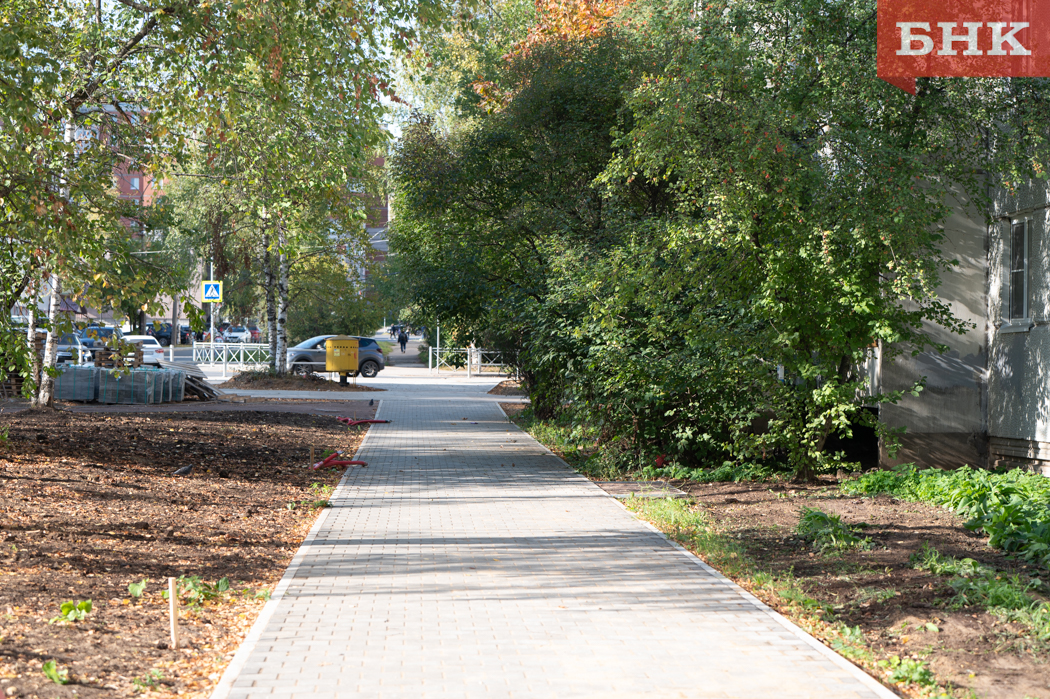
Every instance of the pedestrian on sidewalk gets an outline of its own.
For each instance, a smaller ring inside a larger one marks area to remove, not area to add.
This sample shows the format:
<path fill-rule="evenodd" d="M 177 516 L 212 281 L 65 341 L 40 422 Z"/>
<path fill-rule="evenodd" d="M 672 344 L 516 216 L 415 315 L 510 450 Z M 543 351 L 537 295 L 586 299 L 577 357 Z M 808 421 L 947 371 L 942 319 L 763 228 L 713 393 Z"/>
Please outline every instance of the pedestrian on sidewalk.
<path fill-rule="evenodd" d="M 406 332 L 402 329 L 398 336 L 398 340 L 400 344 L 402 354 L 406 352 L 406 348 L 409 338 Z"/>

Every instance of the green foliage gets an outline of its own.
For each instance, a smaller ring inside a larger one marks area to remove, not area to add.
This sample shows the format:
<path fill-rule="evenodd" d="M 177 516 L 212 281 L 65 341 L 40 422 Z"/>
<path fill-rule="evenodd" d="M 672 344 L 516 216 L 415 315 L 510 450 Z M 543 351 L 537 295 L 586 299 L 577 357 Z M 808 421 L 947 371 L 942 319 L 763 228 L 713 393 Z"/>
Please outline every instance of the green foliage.
<path fill-rule="evenodd" d="M 758 463 L 725 461 L 721 466 L 711 469 L 696 468 L 690 469 L 677 465 L 662 467 L 646 466 L 637 472 L 636 477 L 643 480 L 658 479 L 686 479 L 702 483 L 715 482 L 740 482 L 765 481 L 777 475 L 770 465 Z"/>
<path fill-rule="evenodd" d="M 912 465 L 905 465 L 890 471 L 872 471 L 842 484 L 842 491 L 848 494 L 876 495 L 884 492 L 900 498 L 941 506 L 967 518 L 965 525 L 968 529 L 983 532 L 989 536 L 989 545 L 1021 556 L 1026 560 L 1043 567 L 1050 567 L 1050 480 L 1039 475 L 1018 470 L 999 473 L 966 467 L 951 471 L 918 470 Z"/>
<path fill-rule="evenodd" d="M 893 655 L 888 661 L 882 661 L 878 663 L 889 671 L 888 678 L 893 683 L 910 683 L 925 686 L 932 686 L 936 684 L 936 680 L 928 666 L 924 661 L 907 658 L 902 658 Z"/>
<path fill-rule="evenodd" d="M 143 579 L 143 580 L 137 583 L 129 583 L 128 588 L 129 593 L 133 598 L 138 599 L 142 596 L 149 581 L 148 577 Z"/>
<path fill-rule="evenodd" d="M 140 678 L 135 678 L 131 681 L 135 687 L 143 691 L 149 691 L 157 688 L 164 677 L 163 673 L 157 669 L 152 669 L 144 676 Z"/>
<path fill-rule="evenodd" d="M 941 252 L 941 226 L 953 201 L 987 202 L 988 181 L 1029 176 L 1048 146 L 1032 127 L 1046 120 L 1046 83 L 921 79 L 917 96 L 909 96 L 875 76 L 875 0 L 779 3 L 719 2 L 700 12 L 683 0 L 638 0 L 605 27 L 582 38 L 552 37 L 495 61 L 528 13 L 498 15 L 516 2 L 499 3 L 473 25 L 428 37 L 436 78 L 425 93 L 436 115 L 415 115 L 390 161 L 399 215 L 390 238 L 399 280 L 419 318 L 441 319 L 445 346 L 468 344 L 515 351 L 537 417 L 550 420 L 564 413 L 598 437 L 599 449 L 587 462 L 590 473 L 620 474 L 651 466 L 659 455 L 672 465 L 668 477 L 729 460 L 788 470 L 800 479 L 847 464 L 826 446 L 829 435 L 849 436 L 856 425 L 873 426 L 891 447 L 895 434 L 861 406 L 892 402 L 922 390 L 922 383 L 874 396 L 859 368 L 879 342 L 884 361 L 904 352 L 946 349 L 933 342 L 929 327 L 967 331 L 935 293 L 940 275 L 952 265 Z M 489 47 L 465 47 L 464 36 L 497 36 Z"/>
<path fill-rule="evenodd" d="M 823 552 L 832 550 L 839 551 L 861 548 L 870 548 L 870 539 L 857 536 L 853 530 L 842 522 L 838 515 L 829 514 L 813 508 L 804 508 L 801 513 L 797 533 L 802 537 L 812 542 L 813 547 Z"/>
<path fill-rule="evenodd" d="M 1050 591 L 1046 584 L 1037 579 L 998 572 L 969 558 L 959 559 L 942 555 L 935 549 L 927 545 L 910 557 L 914 568 L 927 570 L 936 575 L 951 576 L 948 584 L 957 594 L 948 602 L 953 608 L 978 607 L 985 609 L 1001 619 L 1018 623 L 1028 630 L 1038 641 L 1050 642 L 1050 605 L 1032 593 L 1045 593 Z"/>
<path fill-rule="evenodd" d="M 384 310 L 372 296 L 362 293 L 356 271 L 349 266 L 346 259 L 331 255 L 318 255 L 305 258 L 296 263 L 290 282 L 288 321 L 288 336 L 289 346 L 311 337 L 322 334 L 371 335 L 382 322 Z"/>
<path fill-rule="evenodd" d="M 230 581 L 225 576 L 213 584 L 202 580 L 199 576 L 181 576 L 177 579 L 176 588 L 180 601 L 190 607 L 200 607 L 205 602 L 216 599 L 223 599 L 227 597 L 230 591 Z M 163 593 L 163 599 L 169 599 L 169 593 L 166 589 Z"/>
<path fill-rule="evenodd" d="M 91 599 L 81 601 L 67 601 L 62 603 L 60 607 L 60 614 L 51 619 L 49 623 L 53 624 L 60 621 L 75 622 L 84 620 L 91 612 L 93 607 Z"/>
<path fill-rule="evenodd" d="M 42 670 L 46 677 L 54 683 L 60 685 L 68 684 L 70 680 L 68 669 L 60 668 L 54 660 L 48 660 L 42 664 Z"/>

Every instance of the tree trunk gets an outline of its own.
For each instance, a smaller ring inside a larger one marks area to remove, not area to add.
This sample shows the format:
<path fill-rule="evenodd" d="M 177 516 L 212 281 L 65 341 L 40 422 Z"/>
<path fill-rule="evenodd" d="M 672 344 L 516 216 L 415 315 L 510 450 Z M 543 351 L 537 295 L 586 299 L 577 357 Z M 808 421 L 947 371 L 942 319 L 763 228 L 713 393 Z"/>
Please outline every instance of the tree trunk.
<path fill-rule="evenodd" d="M 285 246 L 285 239 L 283 227 L 279 226 L 278 251 L 277 255 L 278 267 L 277 292 L 277 315 L 276 319 L 277 333 L 277 373 L 282 375 L 287 373 L 287 311 L 289 296 L 288 280 L 289 276 L 289 265 L 288 256 Z"/>
<path fill-rule="evenodd" d="M 58 333 L 56 332 L 59 316 L 59 311 L 62 301 L 61 297 L 62 289 L 60 278 L 56 274 L 52 278 L 53 291 L 51 297 L 49 312 L 49 321 L 50 331 L 46 342 L 42 366 L 37 404 L 38 407 L 51 406 L 53 402 L 54 379 L 47 371 L 55 367 L 56 363 Z"/>
<path fill-rule="evenodd" d="M 38 396 L 41 366 L 41 359 L 35 348 L 37 318 L 39 298 L 37 285 L 35 281 L 30 288 L 30 302 L 28 308 L 28 319 L 27 340 L 30 353 L 30 367 L 32 383 L 32 396 L 31 403 L 32 407 L 38 407 Z"/>
<path fill-rule="evenodd" d="M 278 364 L 277 351 L 277 313 L 275 287 L 276 279 L 273 266 L 274 262 L 273 256 L 267 244 L 263 257 L 263 266 L 266 296 L 268 340 L 270 352 L 270 371 L 276 373 Z"/>

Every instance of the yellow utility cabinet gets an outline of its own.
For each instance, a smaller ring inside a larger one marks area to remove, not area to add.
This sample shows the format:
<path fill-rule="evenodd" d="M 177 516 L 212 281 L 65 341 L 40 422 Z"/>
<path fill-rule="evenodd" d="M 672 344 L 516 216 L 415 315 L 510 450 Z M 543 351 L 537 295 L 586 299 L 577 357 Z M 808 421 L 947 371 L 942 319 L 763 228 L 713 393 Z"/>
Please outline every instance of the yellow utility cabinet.
<path fill-rule="evenodd" d="M 326 371 L 340 373 L 344 378 L 347 373 L 356 374 L 359 369 L 358 353 L 359 347 L 358 339 L 346 336 L 336 336 L 326 340 Z"/>

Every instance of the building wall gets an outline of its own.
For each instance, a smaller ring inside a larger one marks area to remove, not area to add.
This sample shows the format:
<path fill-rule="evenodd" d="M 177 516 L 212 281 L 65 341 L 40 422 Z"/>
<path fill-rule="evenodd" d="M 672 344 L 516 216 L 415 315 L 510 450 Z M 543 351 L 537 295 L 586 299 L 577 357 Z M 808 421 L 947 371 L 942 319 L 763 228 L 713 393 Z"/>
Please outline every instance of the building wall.
<path fill-rule="evenodd" d="M 989 383 L 989 430 L 992 461 L 1003 465 L 1050 466 L 1050 276 L 1047 272 L 1050 268 L 1050 213 L 1047 208 L 1050 192 L 1043 186 L 1026 186 L 1014 194 L 1003 192 L 997 198 L 995 212 L 1000 221 L 990 230 L 989 329 L 990 344 Z M 1028 256 L 1028 322 L 1009 321 L 1009 263 L 1011 219 L 1027 219 L 1029 223 Z"/>
<path fill-rule="evenodd" d="M 942 253 L 945 259 L 958 261 L 958 265 L 942 273 L 938 296 L 950 306 L 956 318 L 972 324 L 972 329 L 960 336 L 930 322 L 925 329 L 934 340 L 950 347 L 947 353 L 925 352 L 914 357 L 909 354 L 881 362 L 878 374 L 879 388 L 884 392 L 908 388 L 922 377 L 926 376 L 926 388 L 916 396 L 906 395 L 897 405 L 885 404 L 880 407 L 880 421 L 891 427 L 905 427 L 907 431 L 895 456 L 890 455 L 885 444 L 880 445 L 880 464 L 889 465 L 912 462 L 924 467 L 952 468 L 964 465 L 985 466 L 988 458 L 987 429 L 987 360 L 988 267 L 987 228 L 984 216 L 965 200 L 956 202 L 955 212 L 945 223 Z"/>

